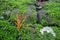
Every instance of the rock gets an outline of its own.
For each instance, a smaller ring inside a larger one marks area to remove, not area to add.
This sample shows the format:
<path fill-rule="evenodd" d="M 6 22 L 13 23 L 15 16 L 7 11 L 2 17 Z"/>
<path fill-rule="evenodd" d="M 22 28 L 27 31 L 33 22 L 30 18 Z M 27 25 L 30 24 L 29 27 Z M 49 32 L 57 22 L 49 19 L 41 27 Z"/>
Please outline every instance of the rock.
<path fill-rule="evenodd" d="M 32 15 L 32 10 L 31 6 L 28 6 L 27 9 L 27 13 L 26 11 L 25 15 L 28 16 Z"/>
<path fill-rule="evenodd" d="M 44 35 L 44 32 L 51 33 L 55 38 L 56 36 L 56 35 L 52 28 L 47 26 L 46 26 L 41 29 L 40 30 L 41 34 Z"/>
<path fill-rule="evenodd" d="M 14 13 L 20 13 L 18 8 L 14 8 L 16 9 L 12 10 L 12 13 L 16 14 Z"/>
<path fill-rule="evenodd" d="M 0 16 L 0 19 L 4 19 L 4 17 L 2 16 Z"/>
<path fill-rule="evenodd" d="M 5 10 L 3 13 L 7 15 L 8 15 L 12 12 L 9 10 Z"/>

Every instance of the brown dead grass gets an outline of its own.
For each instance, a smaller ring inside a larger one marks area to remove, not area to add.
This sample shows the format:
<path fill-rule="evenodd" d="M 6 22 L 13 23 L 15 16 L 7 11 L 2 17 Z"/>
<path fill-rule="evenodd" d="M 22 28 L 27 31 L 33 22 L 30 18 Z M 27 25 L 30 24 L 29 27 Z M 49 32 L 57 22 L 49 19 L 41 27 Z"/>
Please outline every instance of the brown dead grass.
<path fill-rule="evenodd" d="M 25 14 L 20 15 L 17 13 L 16 12 L 15 22 L 16 20 L 15 24 L 17 27 L 18 31 L 19 31 L 22 25 L 26 18 L 27 17 L 23 15 Z"/>

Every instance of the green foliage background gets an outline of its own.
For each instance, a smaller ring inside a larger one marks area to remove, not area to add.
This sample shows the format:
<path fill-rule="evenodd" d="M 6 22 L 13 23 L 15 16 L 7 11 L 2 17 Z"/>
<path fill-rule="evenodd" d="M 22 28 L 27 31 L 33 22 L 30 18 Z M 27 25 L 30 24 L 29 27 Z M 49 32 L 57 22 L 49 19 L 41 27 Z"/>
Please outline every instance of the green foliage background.
<path fill-rule="evenodd" d="M 43 37 L 39 31 L 43 26 L 41 25 L 44 24 L 46 24 L 45 21 L 40 22 L 42 23 L 42 24 L 38 24 L 37 25 L 36 20 L 35 16 L 36 18 L 35 12 L 32 12 L 31 16 L 29 17 L 30 19 L 31 20 L 27 19 L 26 19 L 24 23 L 23 23 L 21 28 L 19 32 L 18 33 L 17 29 L 15 25 L 14 26 L 10 25 L 10 21 L 9 23 L 8 21 L 3 19 L 2 21 L 0 18 L 0 40 L 18 40 L 16 38 L 19 34 L 19 38 L 23 40 L 60 40 L 60 27 L 54 26 L 51 26 L 54 31 L 55 31 L 56 35 L 56 37 L 54 37 L 50 34 L 46 34 L 49 36 L 44 35 Z M 29 5 L 27 4 L 30 2 L 35 2 L 35 0 L 0 0 L 0 16 L 2 16 L 2 14 L 3 14 L 5 10 L 10 10 L 11 12 L 12 13 L 14 12 L 12 11 L 16 8 L 20 10 L 17 11 L 20 13 L 24 13 L 28 11 L 26 10 Z M 60 0 L 55 1 L 55 0 L 52 2 L 52 0 L 48 1 L 50 2 L 46 2 L 46 4 L 43 9 L 47 10 L 47 12 L 51 18 L 53 22 L 54 21 L 55 22 L 60 26 Z M 9 15 L 11 20 L 13 20 L 14 16 L 14 14 L 9 14 L 11 15 Z M 33 27 L 30 26 L 31 24 L 32 26 Z M 30 10 L 33 11 L 35 10 Z"/>

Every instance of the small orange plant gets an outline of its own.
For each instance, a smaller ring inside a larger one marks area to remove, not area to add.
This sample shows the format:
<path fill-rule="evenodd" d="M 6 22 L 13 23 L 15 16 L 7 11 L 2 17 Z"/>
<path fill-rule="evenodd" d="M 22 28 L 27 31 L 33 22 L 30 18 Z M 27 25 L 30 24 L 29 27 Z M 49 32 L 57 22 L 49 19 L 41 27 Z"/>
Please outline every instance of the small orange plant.
<path fill-rule="evenodd" d="M 16 12 L 15 22 L 16 20 L 15 25 L 17 26 L 18 30 L 19 32 L 19 30 L 21 27 L 21 26 L 26 18 L 27 17 L 23 15 L 25 14 L 20 15 L 17 13 Z"/>

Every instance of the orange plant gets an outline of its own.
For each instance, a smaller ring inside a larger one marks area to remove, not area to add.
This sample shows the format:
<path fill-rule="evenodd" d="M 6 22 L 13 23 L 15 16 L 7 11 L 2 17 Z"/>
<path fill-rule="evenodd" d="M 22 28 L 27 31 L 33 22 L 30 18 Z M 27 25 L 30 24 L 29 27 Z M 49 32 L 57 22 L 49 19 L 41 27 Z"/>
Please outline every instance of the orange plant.
<path fill-rule="evenodd" d="M 16 13 L 15 22 L 16 20 L 15 25 L 17 26 L 18 30 L 19 32 L 19 30 L 21 27 L 21 26 L 26 18 L 27 17 L 23 15 L 25 14 L 20 15 Z"/>

